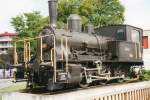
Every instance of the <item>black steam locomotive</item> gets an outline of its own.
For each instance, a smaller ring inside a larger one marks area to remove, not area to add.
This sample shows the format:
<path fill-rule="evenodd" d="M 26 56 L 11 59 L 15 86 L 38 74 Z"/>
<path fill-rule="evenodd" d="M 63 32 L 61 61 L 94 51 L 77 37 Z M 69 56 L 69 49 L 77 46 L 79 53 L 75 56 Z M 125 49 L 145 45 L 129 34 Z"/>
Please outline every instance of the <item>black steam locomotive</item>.
<path fill-rule="evenodd" d="M 142 41 L 142 29 L 127 25 L 116 25 L 104 27 L 98 27 L 94 29 L 90 24 L 86 27 L 84 31 L 81 31 L 81 20 L 79 16 L 75 14 L 71 14 L 68 19 L 68 30 L 62 29 L 56 29 L 57 13 L 56 0 L 50 0 L 49 3 L 50 22 L 50 26 L 43 29 L 39 35 L 37 42 L 38 46 L 37 47 L 37 52 L 35 57 L 33 57 L 32 62 L 28 68 L 29 69 L 28 78 L 28 86 L 42 86 L 47 87 L 48 90 L 52 90 L 57 89 L 69 84 L 78 84 L 82 87 L 86 87 L 90 84 L 94 82 L 99 82 L 104 83 L 110 80 L 115 79 L 119 81 L 123 80 L 128 77 L 135 76 L 134 70 L 135 66 L 139 68 L 143 65 L 142 54 L 143 56 Z"/>

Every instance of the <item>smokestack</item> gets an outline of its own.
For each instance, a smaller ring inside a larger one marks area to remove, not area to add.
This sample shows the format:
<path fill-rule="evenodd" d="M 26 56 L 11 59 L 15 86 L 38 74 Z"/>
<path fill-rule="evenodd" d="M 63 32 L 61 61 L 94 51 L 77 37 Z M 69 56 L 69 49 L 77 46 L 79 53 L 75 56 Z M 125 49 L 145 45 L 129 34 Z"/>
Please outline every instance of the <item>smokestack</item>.
<path fill-rule="evenodd" d="M 56 28 L 57 16 L 57 0 L 50 0 L 48 1 L 49 5 L 49 12 L 50 22 L 50 26 L 54 27 L 55 28 Z"/>

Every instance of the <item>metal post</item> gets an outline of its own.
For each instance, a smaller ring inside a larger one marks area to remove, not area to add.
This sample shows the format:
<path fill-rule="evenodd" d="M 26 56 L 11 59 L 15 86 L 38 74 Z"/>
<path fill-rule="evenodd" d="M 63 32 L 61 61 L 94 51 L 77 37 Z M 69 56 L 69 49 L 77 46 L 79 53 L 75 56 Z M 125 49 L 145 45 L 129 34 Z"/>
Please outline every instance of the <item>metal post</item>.
<path fill-rule="evenodd" d="M 54 49 L 53 47 L 50 52 L 51 52 L 51 61 L 53 67 L 54 65 L 53 55 L 52 57 Z"/>
<path fill-rule="evenodd" d="M 18 64 L 17 57 L 16 45 L 16 41 L 14 44 L 14 65 L 17 64 Z"/>
<path fill-rule="evenodd" d="M 28 61 L 30 61 L 31 57 L 31 51 L 30 46 L 31 48 L 30 43 L 29 41 L 28 44 Z"/>
<path fill-rule="evenodd" d="M 142 58 L 141 49 L 141 44 L 139 42 L 138 45 L 139 49 L 138 47 L 139 51 L 139 58 Z"/>
<path fill-rule="evenodd" d="M 43 61 L 43 54 L 42 45 L 43 41 L 42 40 L 42 36 L 40 39 L 40 59 L 42 63 Z"/>
<path fill-rule="evenodd" d="M 23 42 L 24 44 L 24 62 L 25 60 L 25 41 Z"/>
<path fill-rule="evenodd" d="M 61 42 L 61 49 L 62 55 L 61 56 L 63 62 L 64 58 L 63 53 L 64 53 L 63 46 L 63 37 L 62 35 Z"/>
<path fill-rule="evenodd" d="M 135 42 L 135 57 L 137 60 L 137 44 Z"/>
<path fill-rule="evenodd" d="M 31 59 L 30 52 L 31 54 L 30 50 L 31 52 L 30 46 L 31 48 L 30 42 L 26 43 L 26 41 L 35 40 L 36 39 L 40 39 L 40 59 L 42 64 L 43 60 L 43 52 L 42 47 L 43 41 L 42 41 L 44 37 L 47 37 L 52 36 L 54 39 L 54 46 L 52 50 L 51 48 L 51 55 L 53 51 L 53 56 L 54 56 L 53 60 L 54 72 L 54 78 L 53 82 L 56 82 L 56 73 L 57 69 L 56 60 L 56 42 L 55 35 L 53 34 L 49 34 L 51 35 L 40 36 L 33 38 L 27 38 L 22 40 L 18 40 L 17 42 L 24 42 L 24 62 L 26 62 L 30 60 Z M 17 59 L 16 44 L 16 40 L 14 46 L 14 64 L 18 64 Z M 51 56 L 51 61 L 52 59 L 52 54 Z"/>
<path fill-rule="evenodd" d="M 66 53 L 65 51 L 66 58 L 65 56 L 66 60 L 66 73 L 68 73 L 68 44 L 67 37 L 65 37 L 66 45 L 65 43 L 66 47 Z"/>
<path fill-rule="evenodd" d="M 54 39 L 54 82 L 56 82 L 56 72 L 57 68 L 55 67 L 57 67 L 56 64 L 56 42 L 55 44 L 56 40 L 55 42 L 55 37 L 56 36 L 52 35 Z"/>
<path fill-rule="evenodd" d="M 24 41 L 24 56 L 25 68 L 27 68 L 28 56 L 28 46 L 26 41 Z"/>

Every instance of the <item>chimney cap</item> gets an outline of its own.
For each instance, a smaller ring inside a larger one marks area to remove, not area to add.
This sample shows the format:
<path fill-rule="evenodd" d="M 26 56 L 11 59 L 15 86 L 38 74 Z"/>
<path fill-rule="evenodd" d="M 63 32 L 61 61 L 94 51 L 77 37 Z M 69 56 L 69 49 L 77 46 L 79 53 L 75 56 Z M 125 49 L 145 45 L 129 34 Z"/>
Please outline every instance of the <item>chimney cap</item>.
<path fill-rule="evenodd" d="M 50 0 L 47 2 L 57 2 L 57 0 Z"/>
<path fill-rule="evenodd" d="M 80 16 L 77 14 L 71 14 L 68 18 L 68 20 L 81 20 Z"/>

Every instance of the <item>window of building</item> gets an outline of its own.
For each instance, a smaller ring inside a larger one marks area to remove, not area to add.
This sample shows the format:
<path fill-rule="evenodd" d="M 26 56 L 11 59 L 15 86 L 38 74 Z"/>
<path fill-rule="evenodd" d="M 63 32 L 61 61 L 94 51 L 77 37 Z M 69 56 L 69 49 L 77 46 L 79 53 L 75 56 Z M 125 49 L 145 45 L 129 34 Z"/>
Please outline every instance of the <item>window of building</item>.
<path fill-rule="evenodd" d="M 148 36 L 143 36 L 143 47 L 144 49 L 148 49 L 148 44 L 149 46 L 148 41 Z"/>
<path fill-rule="evenodd" d="M 131 41 L 134 42 L 140 42 L 140 32 L 136 30 L 131 30 Z"/>

